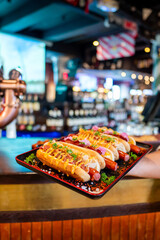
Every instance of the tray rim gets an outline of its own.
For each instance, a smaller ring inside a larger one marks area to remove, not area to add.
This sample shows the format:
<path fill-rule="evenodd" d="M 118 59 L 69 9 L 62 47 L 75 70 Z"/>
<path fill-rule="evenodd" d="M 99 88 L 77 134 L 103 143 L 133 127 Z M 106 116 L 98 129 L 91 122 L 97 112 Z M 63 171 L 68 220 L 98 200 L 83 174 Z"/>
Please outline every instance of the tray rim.
<path fill-rule="evenodd" d="M 75 191 L 93 199 L 97 199 L 100 198 L 106 193 L 118 182 L 137 164 L 141 159 L 153 149 L 153 145 L 147 143 L 136 141 L 136 145 L 148 146 L 148 148 L 146 152 L 135 160 L 129 167 L 116 178 L 115 179 L 112 183 L 107 186 L 106 187 L 104 190 L 99 193 L 93 193 L 79 187 L 67 181 L 52 175 L 47 172 L 45 172 L 41 169 L 37 167 L 24 162 L 24 160 L 17 159 L 22 155 L 32 153 L 38 150 L 40 148 L 38 147 L 36 148 L 26 152 L 20 154 L 15 157 L 17 163 L 41 175 L 41 176 L 49 178 L 58 183 Z"/>

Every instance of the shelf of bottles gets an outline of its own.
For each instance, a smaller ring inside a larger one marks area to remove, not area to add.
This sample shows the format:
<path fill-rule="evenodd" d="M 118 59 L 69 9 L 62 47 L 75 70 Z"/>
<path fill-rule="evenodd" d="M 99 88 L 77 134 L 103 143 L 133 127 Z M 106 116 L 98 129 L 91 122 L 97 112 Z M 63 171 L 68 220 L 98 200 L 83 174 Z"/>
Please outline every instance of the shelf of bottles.
<path fill-rule="evenodd" d="M 33 95 L 29 94 L 23 98 L 17 119 L 17 130 L 20 131 L 31 131 L 35 132 L 56 131 L 63 131 L 64 129 L 64 118 L 61 110 L 52 108 L 46 101 L 41 101 L 39 100 L 39 96 L 36 94 Z M 46 106 L 44 108 L 43 104 L 44 105 Z"/>
<path fill-rule="evenodd" d="M 45 123 L 44 125 L 43 123 L 43 119 L 40 114 L 41 108 L 40 102 L 39 102 L 37 94 L 27 94 L 27 95 L 22 98 L 24 99 L 21 99 L 21 105 L 19 111 L 19 113 L 17 119 L 17 130 L 22 131 L 45 131 L 46 129 Z"/>
<path fill-rule="evenodd" d="M 56 131 L 60 132 L 67 131 L 77 131 L 80 127 L 85 128 L 90 128 L 94 125 L 98 125 L 100 126 L 108 124 L 108 120 L 107 111 L 104 107 L 104 104 L 100 103 L 95 104 L 95 103 L 71 104 L 67 104 L 67 106 L 63 103 L 57 105 L 54 103 L 48 103 L 45 101 L 39 101 L 39 98 L 37 94 L 32 95 L 30 94 L 25 96 L 22 100 L 21 107 L 19 111 L 19 114 L 17 118 L 17 131 L 34 131 L 32 132 L 40 131 Z"/>
<path fill-rule="evenodd" d="M 100 111 L 95 108 L 93 109 L 70 109 L 68 115 L 66 119 L 66 129 L 69 131 L 76 131 L 80 128 L 90 129 L 93 125 L 102 126 L 107 125 L 108 123 L 107 111 Z"/>
<path fill-rule="evenodd" d="M 64 129 L 64 123 L 65 121 L 63 111 L 59 109 L 55 108 L 54 109 L 50 109 L 48 112 L 48 115 L 45 121 L 47 130 L 49 131 L 53 131 L 54 130 L 62 132 Z"/>
<path fill-rule="evenodd" d="M 68 102 L 66 107 L 64 103 L 57 105 L 54 103 L 48 103 L 45 101 L 41 101 L 39 96 L 36 94 L 29 94 L 22 98 L 21 106 L 17 120 L 17 131 L 42 132 L 51 132 L 55 131 L 59 132 L 64 133 L 64 131 L 75 132 L 80 128 L 88 129 L 95 125 L 102 126 L 115 127 L 115 130 L 118 124 L 126 124 L 129 120 L 136 121 L 142 121 L 140 112 L 142 112 L 144 105 L 133 104 L 135 102 L 127 99 L 127 105 L 116 102 L 118 101 L 98 102 L 94 102 L 90 103 L 88 102 L 84 102 L 81 104 L 69 104 Z M 139 111 L 137 113 L 137 107 Z"/>
<path fill-rule="evenodd" d="M 94 125 L 102 126 L 115 127 L 119 123 L 125 123 L 129 120 L 140 120 L 140 114 L 142 111 L 144 106 L 144 102 L 142 105 L 142 100 L 134 96 L 124 102 L 116 101 L 109 99 L 104 101 L 104 99 L 100 99 L 90 102 L 80 101 L 75 101 L 72 103 L 63 103 L 56 104 L 55 102 L 49 103 L 36 94 L 27 94 L 22 100 L 21 106 L 17 120 L 17 131 L 34 131 L 32 132 L 40 131 L 47 132 L 56 131 L 60 132 L 69 131 L 76 131 L 80 128 L 90 128 Z"/>
<path fill-rule="evenodd" d="M 127 113 L 125 109 L 123 108 L 119 109 L 115 109 L 111 111 L 109 111 L 109 119 L 111 120 L 115 120 L 117 122 L 125 122 L 123 121 L 127 120 Z"/>

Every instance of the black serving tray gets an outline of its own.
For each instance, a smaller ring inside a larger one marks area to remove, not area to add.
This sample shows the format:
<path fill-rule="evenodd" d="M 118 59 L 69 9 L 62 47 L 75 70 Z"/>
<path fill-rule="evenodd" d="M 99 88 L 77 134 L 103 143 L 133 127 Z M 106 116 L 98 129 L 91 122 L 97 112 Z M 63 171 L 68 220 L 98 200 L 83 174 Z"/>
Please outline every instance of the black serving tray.
<path fill-rule="evenodd" d="M 115 176 L 115 180 L 110 184 L 109 185 L 105 184 L 102 184 L 101 181 L 97 182 L 98 183 L 90 181 L 86 183 L 83 183 L 76 180 L 70 177 L 68 177 L 64 174 L 53 169 L 41 163 L 40 160 L 36 159 L 36 165 L 32 165 L 27 163 L 24 161 L 29 155 L 33 153 L 36 154 L 36 152 L 39 148 L 34 149 L 16 156 L 16 159 L 17 163 L 43 176 L 53 180 L 54 181 L 63 185 L 88 197 L 93 198 L 99 198 L 101 197 L 107 192 L 120 180 L 126 175 L 128 171 L 134 167 L 137 162 L 141 160 L 144 156 L 152 150 L 152 145 L 140 142 L 135 143 L 143 149 L 141 156 L 137 157 L 137 159 L 135 160 L 131 159 L 127 162 L 120 160 L 117 161 L 119 167 L 117 171 L 112 171 L 108 169 L 104 169 L 100 172 L 104 172 L 108 175 L 106 176 Z"/>

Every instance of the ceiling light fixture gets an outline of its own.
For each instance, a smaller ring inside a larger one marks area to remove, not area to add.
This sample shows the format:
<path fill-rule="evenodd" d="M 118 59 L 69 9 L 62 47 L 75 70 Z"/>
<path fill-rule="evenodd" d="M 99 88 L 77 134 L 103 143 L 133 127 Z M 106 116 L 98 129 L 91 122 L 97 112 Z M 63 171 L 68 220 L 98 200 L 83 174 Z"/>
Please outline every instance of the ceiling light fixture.
<path fill-rule="evenodd" d="M 144 50 L 147 54 L 148 53 L 150 52 L 150 48 L 149 47 L 145 47 Z"/>
<path fill-rule="evenodd" d="M 152 82 L 154 82 L 154 77 L 152 75 L 150 78 L 151 83 Z"/>
<path fill-rule="evenodd" d="M 123 77 L 126 77 L 126 72 L 121 72 L 121 76 Z"/>
<path fill-rule="evenodd" d="M 133 73 L 131 76 L 132 79 L 136 79 L 136 74 Z"/>
<path fill-rule="evenodd" d="M 99 41 L 95 40 L 94 42 L 93 40 L 93 44 L 94 46 L 98 46 L 99 45 Z"/>
<path fill-rule="evenodd" d="M 148 85 L 149 85 L 150 81 L 149 80 L 145 80 L 145 84 Z"/>
<path fill-rule="evenodd" d="M 79 92 L 80 90 L 81 89 L 77 86 L 73 86 L 72 90 L 75 92 Z"/>
<path fill-rule="evenodd" d="M 149 81 L 149 76 L 145 76 L 144 79 L 145 81 Z"/>
<path fill-rule="evenodd" d="M 143 79 L 143 75 L 139 74 L 141 75 L 138 75 L 138 79 L 141 80 Z"/>

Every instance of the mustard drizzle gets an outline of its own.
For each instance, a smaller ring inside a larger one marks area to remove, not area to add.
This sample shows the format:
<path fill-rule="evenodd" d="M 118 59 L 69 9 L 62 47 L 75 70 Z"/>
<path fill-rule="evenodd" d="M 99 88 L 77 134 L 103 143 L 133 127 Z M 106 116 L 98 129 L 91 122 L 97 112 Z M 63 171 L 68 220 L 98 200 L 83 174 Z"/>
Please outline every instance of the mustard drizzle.
<path fill-rule="evenodd" d="M 55 162 L 57 167 L 58 165 L 58 163 L 63 161 L 64 163 L 64 170 L 66 170 L 66 169 L 69 163 L 70 164 L 72 165 L 71 173 L 74 174 L 75 170 L 77 167 L 81 167 L 82 164 L 86 164 L 85 165 L 89 162 L 89 157 L 87 160 L 83 160 L 85 159 L 83 157 L 86 155 L 82 153 L 78 154 L 76 154 L 78 159 L 73 165 L 73 161 L 75 160 L 67 151 L 67 149 L 72 151 L 73 152 L 71 149 L 67 148 L 62 145 L 58 145 L 57 143 L 57 149 L 56 147 L 54 150 L 51 143 L 50 145 L 50 148 L 45 151 L 44 152 L 44 156 L 47 161 L 48 155 L 52 156 L 51 157 L 51 165 L 54 161 Z M 64 162 L 64 159 L 66 157 L 66 153 L 67 154 L 72 157 L 71 159 L 69 158 Z M 59 152 L 61 154 L 58 157 L 56 156 Z M 61 146 L 64 148 L 58 148 L 59 146 Z M 54 153 L 54 155 L 50 155 L 53 153 Z"/>

